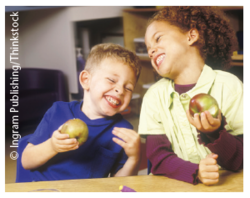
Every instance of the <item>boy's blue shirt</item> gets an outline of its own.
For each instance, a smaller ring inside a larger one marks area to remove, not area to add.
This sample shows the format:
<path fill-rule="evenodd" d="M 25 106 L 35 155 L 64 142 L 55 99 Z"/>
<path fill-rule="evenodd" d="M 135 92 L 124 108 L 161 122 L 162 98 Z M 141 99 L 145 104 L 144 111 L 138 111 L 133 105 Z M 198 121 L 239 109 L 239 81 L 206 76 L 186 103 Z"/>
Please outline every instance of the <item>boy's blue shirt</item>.
<path fill-rule="evenodd" d="M 55 130 L 69 119 L 78 118 L 84 121 L 88 126 L 89 132 L 89 136 L 86 142 L 76 150 L 60 153 L 55 156 L 46 163 L 37 169 L 31 170 L 31 174 L 34 181 L 61 180 L 91 178 L 100 178 L 107 177 L 110 173 L 115 174 L 118 170 L 122 168 L 126 161 L 127 157 L 122 147 L 114 142 L 111 138 L 115 137 L 112 133 L 113 127 L 119 127 L 133 129 L 132 125 L 119 114 L 117 114 L 111 117 L 91 120 L 81 111 L 82 102 L 74 101 L 70 102 L 55 102 L 51 108 L 46 113 L 32 136 L 27 141 L 35 145 L 39 144 L 50 138 Z"/>

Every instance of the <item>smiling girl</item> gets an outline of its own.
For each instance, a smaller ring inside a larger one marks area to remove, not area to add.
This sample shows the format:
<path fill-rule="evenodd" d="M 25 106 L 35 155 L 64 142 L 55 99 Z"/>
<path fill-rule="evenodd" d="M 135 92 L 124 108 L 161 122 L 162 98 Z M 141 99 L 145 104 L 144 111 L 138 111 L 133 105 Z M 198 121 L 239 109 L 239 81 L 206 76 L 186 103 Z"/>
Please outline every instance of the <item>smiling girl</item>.
<path fill-rule="evenodd" d="M 219 180 L 219 167 L 235 171 L 243 168 L 243 86 L 241 81 L 235 76 L 229 73 L 218 70 L 213 70 L 212 67 L 229 68 L 231 57 L 236 41 L 235 34 L 223 14 L 214 8 L 208 7 L 165 7 L 153 16 L 149 21 L 145 36 L 145 41 L 152 66 L 163 78 L 153 85 L 144 96 L 140 118 L 139 133 L 146 136 L 146 151 L 147 157 L 152 165 L 151 172 L 156 175 L 161 175 L 195 184 L 201 182 L 207 185 L 216 184 Z M 216 119 L 207 111 L 199 115 L 190 116 L 188 109 L 190 99 L 199 93 L 205 93 L 211 95 L 217 100 L 221 112 Z"/>

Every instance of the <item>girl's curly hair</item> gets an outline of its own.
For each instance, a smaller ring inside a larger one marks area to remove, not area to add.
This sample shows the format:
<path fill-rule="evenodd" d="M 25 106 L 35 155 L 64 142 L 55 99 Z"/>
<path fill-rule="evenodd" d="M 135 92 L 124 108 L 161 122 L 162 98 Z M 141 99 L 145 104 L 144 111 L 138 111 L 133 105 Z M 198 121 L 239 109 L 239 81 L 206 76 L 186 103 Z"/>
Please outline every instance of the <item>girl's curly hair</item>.
<path fill-rule="evenodd" d="M 169 23 L 178 27 L 184 32 L 185 32 L 193 28 L 197 29 L 199 33 L 199 38 L 196 44 L 205 63 L 215 68 L 221 65 L 224 70 L 230 68 L 230 64 L 231 58 L 233 51 L 237 50 L 238 44 L 236 35 L 229 23 L 229 20 L 225 17 L 223 12 L 219 8 L 215 7 L 201 6 L 167 6 L 162 9 L 153 15 L 148 21 L 148 25 L 155 21 L 168 21 Z"/>

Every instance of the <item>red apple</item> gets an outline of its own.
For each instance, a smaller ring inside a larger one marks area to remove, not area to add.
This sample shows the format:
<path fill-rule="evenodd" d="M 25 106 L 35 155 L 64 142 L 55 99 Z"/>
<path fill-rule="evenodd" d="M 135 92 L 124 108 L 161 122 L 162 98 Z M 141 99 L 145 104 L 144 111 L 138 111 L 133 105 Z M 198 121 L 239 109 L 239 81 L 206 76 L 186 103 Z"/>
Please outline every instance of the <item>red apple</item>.
<path fill-rule="evenodd" d="M 62 134 L 69 134 L 69 138 L 76 138 L 79 143 L 79 147 L 80 146 L 87 140 L 88 136 L 88 128 L 86 124 L 86 123 L 79 119 L 71 119 L 69 120 L 63 124 L 61 131 Z"/>
<path fill-rule="evenodd" d="M 219 111 L 219 107 L 217 102 L 212 96 L 207 94 L 201 93 L 196 95 L 190 100 L 189 107 L 189 111 L 192 116 L 194 116 L 195 113 L 197 113 L 199 114 L 205 111 L 209 111 L 211 115 L 215 118 L 217 118 Z"/>

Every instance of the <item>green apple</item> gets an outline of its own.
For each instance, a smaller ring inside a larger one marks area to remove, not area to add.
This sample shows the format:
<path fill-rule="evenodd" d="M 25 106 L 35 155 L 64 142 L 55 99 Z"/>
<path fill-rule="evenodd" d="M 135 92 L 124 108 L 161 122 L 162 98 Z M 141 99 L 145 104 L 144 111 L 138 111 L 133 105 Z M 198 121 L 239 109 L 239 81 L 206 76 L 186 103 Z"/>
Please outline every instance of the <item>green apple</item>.
<path fill-rule="evenodd" d="M 209 111 L 211 115 L 215 118 L 217 118 L 219 111 L 218 103 L 217 102 L 212 96 L 207 94 L 201 93 L 196 95 L 190 100 L 189 107 L 189 111 L 192 116 L 194 116 L 195 113 L 197 113 L 199 114 L 205 111 Z"/>
<path fill-rule="evenodd" d="M 79 147 L 80 146 L 85 142 L 87 141 L 88 135 L 88 128 L 86 124 L 86 123 L 79 119 L 71 119 L 69 120 L 63 124 L 61 131 L 62 134 L 69 134 L 69 138 L 76 138 L 79 143 Z"/>

